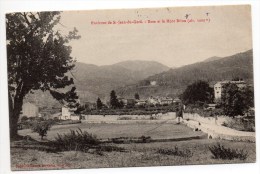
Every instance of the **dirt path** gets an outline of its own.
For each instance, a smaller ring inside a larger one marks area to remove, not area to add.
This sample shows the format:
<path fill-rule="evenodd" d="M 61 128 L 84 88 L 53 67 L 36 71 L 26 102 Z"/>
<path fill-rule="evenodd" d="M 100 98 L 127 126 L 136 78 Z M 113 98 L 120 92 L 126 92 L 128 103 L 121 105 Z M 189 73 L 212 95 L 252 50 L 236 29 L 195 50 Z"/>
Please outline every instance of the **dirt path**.
<path fill-rule="evenodd" d="M 211 124 L 201 123 L 197 121 L 192 120 L 186 121 L 188 120 L 183 120 L 183 123 L 190 127 L 194 129 L 197 129 L 207 133 L 209 138 L 221 139 L 239 141 L 244 141 L 255 142 L 255 132 L 248 132 L 235 130 L 227 127 Z"/>

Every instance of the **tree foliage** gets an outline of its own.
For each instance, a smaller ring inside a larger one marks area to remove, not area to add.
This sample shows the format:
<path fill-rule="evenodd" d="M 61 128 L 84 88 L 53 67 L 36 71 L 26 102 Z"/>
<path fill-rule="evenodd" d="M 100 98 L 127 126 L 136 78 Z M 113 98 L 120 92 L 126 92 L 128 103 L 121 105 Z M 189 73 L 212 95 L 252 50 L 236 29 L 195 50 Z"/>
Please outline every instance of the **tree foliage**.
<path fill-rule="evenodd" d="M 103 104 L 100 98 L 98 98 L 97 101 L 97 109 L 102 109 L 103 105 Z"/>
<path fill-rule="evenodd" d="M 117 99 L 116 93 L 113 89 L 110 94 L 110 104 L 113 109 L 120 108 L 122 107 L 122 102 L 119 102 L 118 97 Z"/>
<path fill-rule="evenodd" d="M 223 109 L 225 115 L 231 116 L 244 115 L 244 114 L 250 107 L 254 107 L 254 96 L 253 89 L 249 87 L 246 87 L 241 89 L 235 84 L 228 83 L 223 86 L 223 91 L 221 97 L 221 105 Z"/>
<path fill-rule="evenodd" d="M 65 74 L 74 67 L 74 60 L 70 55 L 72 50 L 70 46 L 68 46 L 69 41 L 73 39 L 79 39 L 76 28 L 65 36 L 53 28 L 60 22 L 60 12 L 24 12 L 22 13 L 11 13 L 6 15 L 6 29 L 7 49 L 8 71 L 9 104 L 10 115 L 11 137 L 17 135 L 17 122 L 22 106 L 24 97 L 30 92 L 39 89 L 46 92 L 48 89 L 53 97 L 62 102 L 68 101 L 70 103 L 77 98 L 75 92 L 75 88 L 72 88 L 67 94 L 55 89 L 63 88 L 73 84 L 73 79 L 68 77 L 69 76 Z"/>
<path fill-rule="evenodd" d="M 31 126 L 32 131 L 38 133 L 41 138 L 42 140 L 44 136 L 47 136 L 47 131 L 50 130 L 50 129 L 53 124 L 51 121 L 35 121 L 34 123 L 33 121 L 32 128 Z"/>
<path fill-rule="evenodd" d="M 137 93 L 135 93 L 134 98 L 137 100 L 141 99 L 140 98 L 139 94 Z"/>
<path fill-rule="evenodd" d="M 183 93 L 182 96 L 183 102 L 186 104 L 200 104 L 209 103 L 213 101 L 214 95 L 214 91 L 212 87 L 210 87 L 208 83 L 204 81 L 197 81 L 187 87 Z"/>

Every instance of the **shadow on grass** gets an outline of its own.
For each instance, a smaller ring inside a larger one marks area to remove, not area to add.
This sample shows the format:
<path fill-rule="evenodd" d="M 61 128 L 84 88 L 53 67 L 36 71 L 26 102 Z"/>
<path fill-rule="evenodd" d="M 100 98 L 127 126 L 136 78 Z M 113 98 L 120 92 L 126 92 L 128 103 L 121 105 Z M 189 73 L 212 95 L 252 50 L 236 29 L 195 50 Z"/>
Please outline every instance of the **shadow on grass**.
<path fill-rule="evenodd" d="M 61 152 L 68 151 L 80 151 L 82 152 L 103 155 L 104 152 L 127 152 L 127 150 L 121 147 L 116 146 L 112 144 L 112 145 L 108 143 L 102 142 L 97 143 L 93 145 L 86 144 L 86 146 L 84 146 L 84 149 L 80 148 L 76 145 L 75 147 L 67 148 L 61 148 L 61 144 L 57 144 L 57 141 L 51 141 L 47 140 L 39 141 L 34 139 L 29 136 L 20 136 L 16 138 L 11 140 L 11 148 L 14 148 L 26 150 L 33 150 L 42 151 L 47 153 L 51 153 L 60 154 Z"/>

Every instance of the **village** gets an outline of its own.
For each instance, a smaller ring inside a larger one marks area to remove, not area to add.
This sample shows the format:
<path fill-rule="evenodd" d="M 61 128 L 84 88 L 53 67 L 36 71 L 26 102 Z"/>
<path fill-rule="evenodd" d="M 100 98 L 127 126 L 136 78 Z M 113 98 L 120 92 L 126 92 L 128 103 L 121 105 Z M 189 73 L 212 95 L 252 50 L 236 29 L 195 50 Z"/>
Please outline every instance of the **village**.
<path fill-rule="evenodd" d="M 26 118 L 24 119 L 31 118 L 41 118 L 45 120 L 51 119 L 60 120 L 77 120 L 86 119 L 81 115 L 85 114 L 75 113 L 78 108 L 70 108 L 67 106 L 48 108 L 40 108 L 34 103 L 27 102 L 23 104 L 22 111 L 19 119 Z M 153 107 L 159 107 L 166 110 L 166 112 L 170 105 L 173 109 L 175 112 L 176 106 L 183 104 L 184 110 L 185 113 L 185 106 L 182 102 L 179 97 L 174 98 L 168 97 L 163 97 L 157 96 L 155 97 L 151 96 L 146 99 L 140 99 L 137 93 L 134 98 L 125 98 L 119 97 L 117 98 L 118 102 L 122 105 L 120 108 L 127 108 L 133 110 L 142 108 Z M 214 102 L 208 104 L 204 106 L 204 110 L 215 110 L 216 106 L 221 100 L 221 96 L 223 92 L 225 84 L 235 84 L 240 90 L 248 86 L 243 80 L 231 81 L 226 80 L 224 81 L 220 81 L 214 84 Z M 108 101 L 104 104 L 103 102 L 101 107 L 97 107 L 97 103 L 86 102 L 81 104 L 86 112 L 84 113 L 89 115 L 88 111 L 95 110 L 109 110 L 113 109 L 109 101 Z M 254 108 L 250 108 L 250 110 L 254 110 Z"/>

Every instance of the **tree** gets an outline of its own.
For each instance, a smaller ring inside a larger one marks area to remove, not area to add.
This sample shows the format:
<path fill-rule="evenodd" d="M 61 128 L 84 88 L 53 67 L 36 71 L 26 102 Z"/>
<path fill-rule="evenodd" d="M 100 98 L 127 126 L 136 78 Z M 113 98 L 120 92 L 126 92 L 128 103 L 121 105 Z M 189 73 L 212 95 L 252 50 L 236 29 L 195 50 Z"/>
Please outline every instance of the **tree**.
<path fill-rule="evenodd" d="M 77 35 L 77 31 L 74 27 L 74 31 L 70 31 L 67 36 L 63 36 L 59 31 L 55 31 L 54 27 L 59 23 L 60 17 L 60 12 L 39 12 L 35 13 L 26 12 L 22 13 L 11 13 L 6 15 L 6 27 L 7 49 L 8 71 L 8 85 L 10 132 L 11 138 L 17 137 L 17 123 L 22 107 L 24 98 L 28 93 L 39 89 L 43 91 L 49 91 L 53 97 L 61 102 L 65 102 L 68 101 L 71 105 L 77 98 L 75 91 L 75 87 L 69 91 L 64 93 L 57 90 L 73 84 L 73 79 L 68 76 L 67 72 L 74 68 L 74 59 L 70 56 L 72 49 L 68 44 L 70 40 L 81 38 Z"/>
<path fill-rule="evenodd" d="M 114 90 L 112 90 L 110 94 L 110 104 L 113 109 L 121 107 L 120 106 L 120 104 L 117 98 L 116 94 Z"/>
<path fill-rule="evenodd" d="M 51 127 L 53 123 L 50 121 L 35 121 L 34 123 L 33 121 L 32 128 L 31 126 L 32 131 L 38 133 L 39 135 L 39 137 L 40 135 L 42 140 L 44 136 L 47 136 L 47 132 Z"/>
<path fill-rule="evenodd" d="M 136 100 L 139 100 L 140 98 L 139 94 L 137 93 L 136 92 L 134 96 Z"/>
<path fill-rule="evenodd" d="M 254 106 L 254 99 L 253 90 L 248 87 L 247 87 L 240 89 L 239 88 L 236 84 L 228 83 L 223 86 L 223 91 L 221 97 L 221 106 L 225 115 L 232 116 L 243 115 L 249 108 Z"/>
<path fill-rule="evenodd" d="M 182 97 L 184 104 L 196 104 L 203 105 L 204 103 L 208 103 L 213 102 L 214 96 L 214 91 L 212 87 L 210 87 L 208 83 L 204 81 L 197 81 L 187 87 L 185 91 L 183 92 Z"/>
<path fill-rule="evenodd" d="M 102 109 L 103 105 L 102 101 L 101 101 L 99 97 L 97 100 L 97 109 Z"/>

